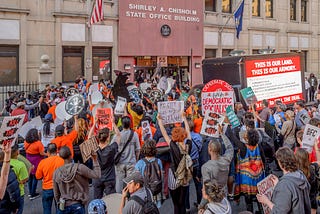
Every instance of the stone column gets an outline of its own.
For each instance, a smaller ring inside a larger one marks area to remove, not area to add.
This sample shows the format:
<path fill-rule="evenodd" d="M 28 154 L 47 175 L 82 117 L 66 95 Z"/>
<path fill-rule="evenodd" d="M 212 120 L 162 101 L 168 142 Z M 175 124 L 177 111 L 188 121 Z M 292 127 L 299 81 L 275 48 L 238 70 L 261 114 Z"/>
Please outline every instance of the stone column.
<path fill-rule="evenodd" d="M 53 83 L 53 74 L 52 70 L 48 64 L 49 60 L 50 59 L 48 55 L 42 55 L 41 58 L 42 63 L 38 71 L 38 77 L 39 87 L 40 91 L 41 91 L 45 89 L 45 85 L 48 84 L 52 85 Z"/>

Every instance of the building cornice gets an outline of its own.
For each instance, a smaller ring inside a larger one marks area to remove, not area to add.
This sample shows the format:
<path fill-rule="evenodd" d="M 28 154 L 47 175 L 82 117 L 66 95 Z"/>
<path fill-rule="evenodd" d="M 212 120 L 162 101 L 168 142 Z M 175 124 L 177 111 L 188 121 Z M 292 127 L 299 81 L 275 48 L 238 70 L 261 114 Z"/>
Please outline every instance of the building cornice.
<path fill-rule="evenodd" d="M 290 34 L 288 33 L 293 34 L 307 34 L 311 35 L 314 33 L 311 31 L 306 31 L 292 30 L 288 30 L 287 33 Z"/>
<path fill-rule="evenodd" d="M 273 32 L 279 32 L 280 30 L 281 29 L 273 28 L 269 28 L 255 27 L 248 27 L 248 30 L 251 31 L 258 31 Z"/>
<path fill-rule="evenodd" d="M 28 9 L 12 8 L 2 7 L 0 7 L 0 12 L 7 12 L 16 13 L 27 14 L 27 16 L 30 12 L 30 10 Z"/>
<path fill-rule="evenodd" d="M 88 18 L 89 16 L 88 14 L 84 13 L 79 13 L 69 12 L 63 11 L 65 12 L 53 12 L 52 15 L 56 17 L 71 17 L 84 18 Z M 114 16 L 104 16 L 104 20 L 118 20 L 119 18 L 120 17 Z"/>

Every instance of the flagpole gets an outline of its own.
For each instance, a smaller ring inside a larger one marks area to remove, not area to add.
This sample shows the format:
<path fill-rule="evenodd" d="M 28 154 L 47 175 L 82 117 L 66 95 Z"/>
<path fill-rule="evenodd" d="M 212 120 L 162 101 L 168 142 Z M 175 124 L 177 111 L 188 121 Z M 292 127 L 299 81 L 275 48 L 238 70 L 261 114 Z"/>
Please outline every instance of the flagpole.
<path fill-rule="evenodd" d="M 224 29 L 229 22 L 232 17 L 233 19 L 234 14 L 239 8 L 242 2 L 242 0 L 240 0 L 238 3 L 237 7 L 236 7 L 232 13 L 232 16 L 230 13 L 229 17 L 225 23 L 221 28 L 220 26 L 219 33 L 222 33 Z"/>

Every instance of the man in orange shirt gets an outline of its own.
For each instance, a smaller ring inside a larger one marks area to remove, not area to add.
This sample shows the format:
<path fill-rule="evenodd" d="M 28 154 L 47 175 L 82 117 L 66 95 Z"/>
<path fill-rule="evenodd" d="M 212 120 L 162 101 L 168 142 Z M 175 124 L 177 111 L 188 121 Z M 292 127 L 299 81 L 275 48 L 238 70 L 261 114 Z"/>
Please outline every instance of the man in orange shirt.
<path fill-rule="evenodd" d="M 77 137 L 79 128 L 78 124 L 78 120 L 77 116 L 74 116 L 74 128 L 70 133 L 66 134 L 65 134 L 66 132 L 65 127 L 62 125 L 58 125 L 55 130 L 55 133 L 56 137 L 50 142 L 56 144 L 58 151 L 59 151 L 61 147 L 66 146 L 70 149 L 72 157 L 73 159 L 73 142 Z"/>
<path fill-rule="evenodd" d="M 38 180 L 43 179 L 42 188 L 43 189 L 42 194 L 42 199 L 43 213 L 46 214 L 51 214 L 52 202 L 54 198 L 53 187 L 53 175 L 55 170 L 61 166 L 64 165 L 64 160 L 58 156 L 57 155 L 57 148 L 55 144 L 51 143 L 47 145 L 48 158 L 41 160 L 41 161 L 38 166 L 36 173 L 36 177 Z M 55 204 L 56 206 L 56 202 L 55 200 Z"/>

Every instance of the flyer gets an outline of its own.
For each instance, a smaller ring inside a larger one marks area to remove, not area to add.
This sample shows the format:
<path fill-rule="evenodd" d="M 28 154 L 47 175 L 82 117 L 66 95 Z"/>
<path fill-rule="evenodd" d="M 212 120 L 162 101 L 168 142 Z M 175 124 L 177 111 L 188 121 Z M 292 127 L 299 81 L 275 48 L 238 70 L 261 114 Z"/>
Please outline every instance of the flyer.
<path fill-rule="evenodd" d="M 203 121 L 201 131 L 200 133 L 207 136 L 212 137 L 218 138 L 219 137 L 219 133 L 218 129 L 220 123 L 220 126 L 224 120 L 225 117 L 224 116 L 213 112 L 209 112 L 207 111 Z"/>

